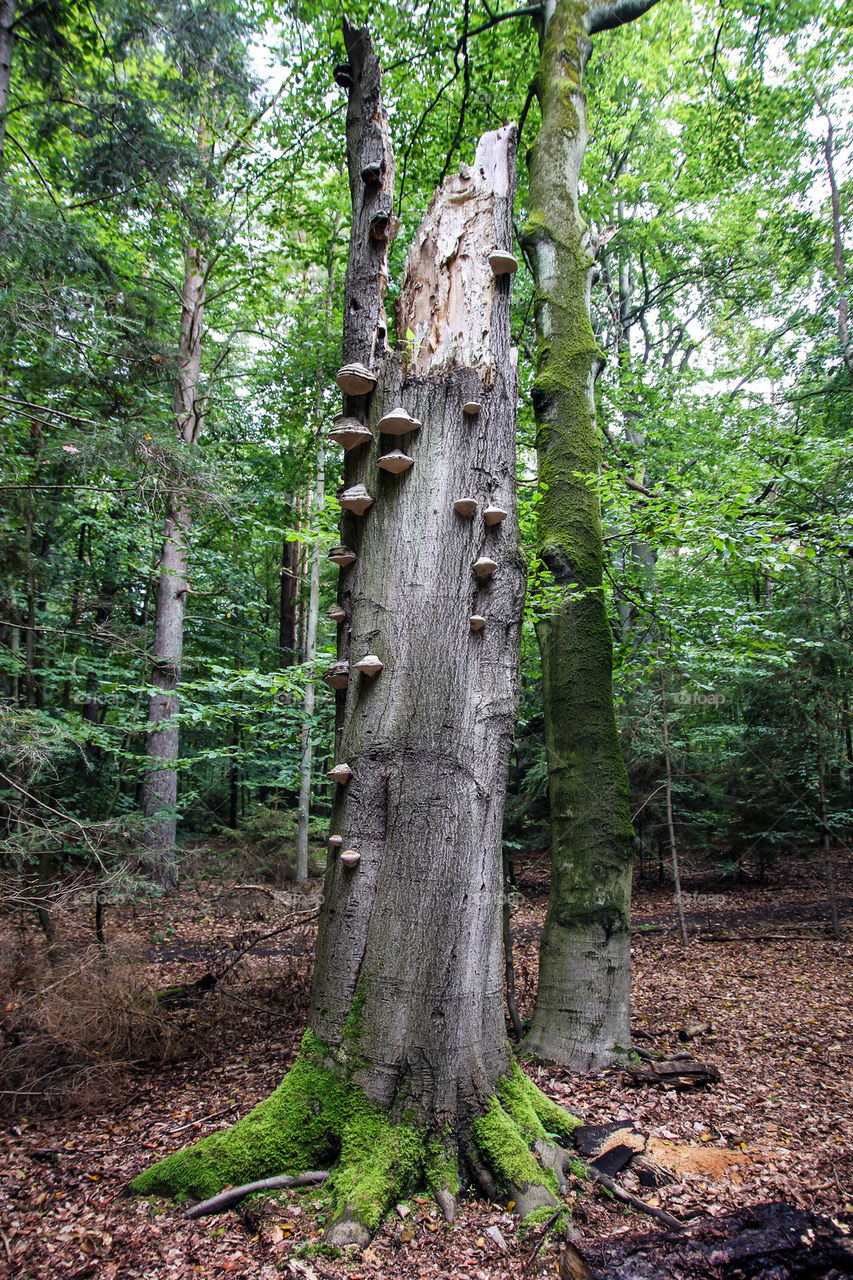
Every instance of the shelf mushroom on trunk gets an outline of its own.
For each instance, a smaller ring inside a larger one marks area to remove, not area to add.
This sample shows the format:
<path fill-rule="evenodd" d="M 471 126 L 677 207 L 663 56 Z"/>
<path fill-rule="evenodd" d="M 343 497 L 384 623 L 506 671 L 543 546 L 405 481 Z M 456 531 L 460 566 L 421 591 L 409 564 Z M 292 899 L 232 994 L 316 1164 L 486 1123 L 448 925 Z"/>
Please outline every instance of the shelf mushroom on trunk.
<path fill-rule="evenodd" d="M 369 368 L 357 361 L 342 367 L 337 374 L 336 381 L 341 390 L 347 394 L 354 397 L 366 395 L 372 391 L 376 383 L 376 378 Z"/>
<path fill-rule="evenodd" d="M 357 516 L 363 515 L 373 504 L 374 500 L 363 484 L 357 484 L 342 492 L 339 499 L 340 506 L 344 509 L 352 512 Z"/>

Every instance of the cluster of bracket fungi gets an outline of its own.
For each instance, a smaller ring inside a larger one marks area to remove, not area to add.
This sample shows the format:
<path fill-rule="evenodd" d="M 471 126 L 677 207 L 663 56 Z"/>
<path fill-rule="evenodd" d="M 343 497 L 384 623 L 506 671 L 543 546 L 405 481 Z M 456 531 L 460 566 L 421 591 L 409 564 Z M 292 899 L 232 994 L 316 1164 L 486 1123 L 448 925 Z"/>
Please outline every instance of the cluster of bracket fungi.
<path fill-rule="evenodd" d="M 374 440 L 372 431 L 355 416 L 338 414 L 328 437 L 348 453 Z M 342 366 L 335 380 L 346 396 L 357 397 L 369 395 L 376 385 L 376 377 L 365 365 L 355 362 Z M 401 406 L 384 415 L 377 424 L 380 434 L 400 438 L 421 429 L 422 424 Z M 343 490 L 339 497 L 340 506 L 358 516 L 363 516 L 375 501 L 364 484 L 359 483 Z M 381 455 L 377 461 L 378 468 L 395 475 L 401 474 L 413 466 L 415 460 L 399 447 Z M 490 267 L 496 277 L 512 274 L 518 269 L 518 262 L 510 252 L 495 249 L 489 256 Z M 346 661 L 335 661 L 324 673 L 323 680 L 336 690 L 347 688 L 351 665 Z M 340 850 L 338 858 L 344 867 L 351 870 L 358 866 L 361 854 L 355 849 L 342 850 L 343 836 L 332 833 L 326 842 L 332 851 Z M 351 666 L 372 680 L 385 666 L 376 654 L 368 654 Z M 355 564 L 357 555 L 350 547 L 341 545 L 331 548 L 329 559 L 342 570 Z M 482 554 L 472 565 L 475 576 L 483 583 L 491 577 L 499 565 L 490 558 Z M 461 519 L 471 519 L 480 504 L 473 497 L 462 497 L 454 502 L 454 511 Z M 348 764 L 341 762 L 328 771 L 327 776 L 334 784 L 345 787 L 354 773 Z M 490 503 L 483 510 L 484 524 L 489 528 L 506 520 L 509 512 Z M 327 616 L 339 625 L 346 620 L 346 610 L 337 603 L 328 610 Z M 486 617 L 472 613 L 468 621 L 472 632 L 478 632 L 486 626 Z M 483 405 L 472 399 L 463 405 L 463 414 L 472 417 L 478 416 Z M 337 74 L 349 69 L 343 64 L 334 75 L 339 84 L 344 82 Z"/>

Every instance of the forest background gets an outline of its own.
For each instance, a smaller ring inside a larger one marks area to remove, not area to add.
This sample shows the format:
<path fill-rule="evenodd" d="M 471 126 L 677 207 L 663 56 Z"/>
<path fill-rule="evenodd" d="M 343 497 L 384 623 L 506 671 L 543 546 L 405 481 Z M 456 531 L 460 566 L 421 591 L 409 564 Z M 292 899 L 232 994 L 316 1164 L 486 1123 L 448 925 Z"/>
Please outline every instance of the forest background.
<path fill-rule="evenodd" d="M 349 221 L 340 9 L 322 4 L 119 2 L 107 12 L 85 0 L 0 0 L 0 832 L 4 937 L 1 1106 L 11 1113 L 0 1192 L 10 1207 L 2 1242 L 10 1267 L 125 1267 L 129 1253 L 160 1269 L 262 1266 L 294 1241 L 315 1248 L 324 1218 L 285 1204 L 274 1221 L 206 1229 L 117 1200 L 121 1188 L 159 1153 L 230 1120 L 277 1085 L 301 1035 L 330 800 L 335 695 L 317 677 L 335 658 L 337 570 L 325 554 L 337 540 L 342 457 L 332 444 Z M 777 3 L 662 0 L 639 21 L 596 35 L 585 79 L 591 131 L 579 197 L 596 260 L 591 311 L 602 364 L 595 390 L 604 461 L 587 481 L 601 503 L 617 719 L 630 782 L 636 849 L 634 1042 L 674 1056 L 680 1020 L 706 1026 L 703 1054 L 724 1067 L 718 1088 L 685 1096 L 533 1067 L 548 1092 L 595 1119 L 619 1116 L 726 1163 L 722 1185 L 695 1170 L 647 1197 L 686 1217 L 772 1198 L 835 1215 L 849 1185 L 839 1174 L 849 1123 L 844 1081 L 849 995 L 840 936 L 849 926 L 849 834 L 853 822 L 851 346 L 847 295 L 853 136 L 852 17 L 831 0 Z M 424 7 L 354 4 L 348 16 L 372 27 L 398 156 L 389 301 L 393 305 L 407 249 L 437 182 L 472 157 L 477 136 L 511 118 L 521 126 L 516 233 L 529 212 L 525 152 L 538 131 L 536 12 L 437 2 Z M 503 840 L 518 879 L 504 906 L 522 1024 L 532 1012 L 551 836 L 537 625 L 558 590 L 536 551 L 540 484 L 531 393 L 535 355 L 533 278 L 517 233 L 512 335 L 519 352 L 519 505 L 528 576 L 519 716 Z M 411 1217 L 387 1224 L 363 1270 L 422 1275 L 424 1241 L 447 1271 L 502 1276 L 527 1253 L 509 1215 L 467 1200 L 455 1235 L 416 1200 Z M 150 792 L 152 724 L 171 694 L 154 627 L 165 537 L 188 548 L 176 758 L 177 896 L 150 833 L 163 819 L 162 794 Z M 673 843 L 688 879 L 689 950 L 680 948 L 670 898 Z M 572 1184 L 576 1220 L 600 1235 L 620 1228 L 618 1216 Z M 510 1239 L 508 1259 L 485 1238 L 486 1222 Z M 833 865 L 840 874 L 836 911 L 829 906 Z M 713 920 L 733 932 L 703 942 Z M 307 871 L 307 893 L 286 891 Z"/>
<path fill-rule="evenodd" d="M 55 902 L 96 882 L 117 900 L 153 892 L 145 866 L 146 726 L 160 687 L 151 655 L 164 520 L 187 519 L 190 558 L 183 627 L 177 812 L 181 842 L 227 838 L 221 848 L 250 856 L 253 877 L 278 882 L 295 874 L 299 788 L 310 778 L 311 872 L 322 869 L 334 699 L 314 677 L 334 656 L 335 569 L 324 553 L 335 540 L 341 458 L 324 443 L 339 402 L 336 389 L 348 220 L 343 131 L 345 96 L 331 78 L 340 55 L 340 13 L 325 6 L 122 3 L 108 16 L 81 0 L 51 0 L 20 9 L 4 0 L 8 106 L 2 138 L 0 392 L 4 554 L 0 577 L 0 799 L 10 903 L 37 908 L 48 935 Z M 666 774 L 679 843 L 696 865 L 763 875 L 778 859 L 843 842 L 853 814 L 850 688 L 851 404 L 853 361 L 847 315 L 845 221 L 851 189 L 851 22 L 831 1 L 770 5 L 662 3 L 638 23 L 597 37 L 586 77 L 591 133 L 580 198 L 599 264 L 591 309 L 603 360 L 596 390 L 605 461 L 594 483 L 602 501 L 617 713 L 629 776 L 641 871 L 670 859 Z M 512 117 L 522 124 L 520 156 L 536 132 L 536 29 L 527 10 L 502 14 L 469 6 L 371 7 L 399 159 L 390 302 L 411 235 L 436 183 L 471 152 L 479 132 Z M 512 329 L 520 354 L 520 514 L 529 570 L 522 701 L 505 828 L 506 850 L 548 849 L 548 805 L 535 618 L 549 607 L 550 576 L 536 556 L 537 477 L 529 391 L 534 353 L 532 281 L 520 250 Z M 525 217 L 525 164 L 519 164 L 518 227 Z M 195 315 L 181 314 L 188 280 L 196 287 Z"/>

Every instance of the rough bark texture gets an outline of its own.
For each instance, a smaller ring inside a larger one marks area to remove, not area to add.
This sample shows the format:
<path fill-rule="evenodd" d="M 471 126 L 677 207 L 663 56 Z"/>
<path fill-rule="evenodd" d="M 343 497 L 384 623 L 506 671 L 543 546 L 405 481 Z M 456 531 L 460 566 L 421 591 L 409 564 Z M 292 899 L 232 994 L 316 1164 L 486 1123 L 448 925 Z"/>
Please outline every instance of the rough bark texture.
<path fill-rule="evenodd" d="M 562 0 L 552 8 L 543 36 L 537 88 L 543 125 L 530 152 L 530 216 L 523 235 L 536 285 L 537 365 L 533 393 L 542 494 L 539 509 L 539 549 L 563 595 L 558 605 L 537 627 L 543 667 L 545 728 L 552 831 L 552 875 L 548 910 L 541 947 L 537 1004 L 524 1049 L 580 1070 L 597 1069 L 624 1054 L 629 1047 L 630 955 L 629 919 L 632 847 L 628 783 L 613 715 L 611 674 L 612 640 L 604 605 L 601 519 L 597 495 L 585 480 L 599 471 L 600 445 L 592 396 L 596 366 L 600 358 L 589 318 L 589 295 L 594 253 L 578 207 L 578 184 L 587 138 L 586 109 L 582 78 L 589 50 L 588 33 L 636 16 L 634 5 L 585 6 Z"/>
<path fill-rule="evenodd" d="M 8 105 L 11 76 L 11 69 L 14 39 L 14 28 L 17 0 L 0 0 L 0 174 L 2 174 Z"/>
<path fill-rule="evenodd" d="M 421 1181 L 451 1218 L 459 1185 L 461 1152 L 481 1184 L 512 1199 L 523 1214 L 554 1204 L 563 1158 L 549 1143 L 548 1134 L 569 1135 L 575 1123 L 512 1065 L 503 1018 L 501 947 L 501 834 L 503 798 L 516 710 L 524 568 L 518 549 L 514 470 L 516 377 L 510 356 L 510 283 L 490 278 L 488 252 L 509 245 L 516 133 L 511 125 L 483 138 L 473 167 L 446 181 L 417 236 L 403 284 L 398 325 L 415 333 L 421 349 L 407 370 L 384 348 L 384 255 L 358 236 L 361 189 L 353 182 L 355 218 L 347 282 L 345 357 L 369 365 L 379 378 L 374 392 L 344 405 L 373 427 L 373 442 L 347 456 L 345 484 L 364 483 L 375 501 L 363 517 L 342 514 L 342 540 L 358 552 L 355 564 L 341 571 L 340 659 L 351 663 L 348 686 L 338 694 L 338 763 L 349 763 L 353 776 L 335 792 L 331 830 L 361 857 L 353 869 L 330 854 L 317 948 L 309 1027 L 299 1059 L 275 1094 L 232 1130 L 170 1157 L 136 1181 L 135 1189 L 207 1196 L 230 1183 L 337 1162 L 329 1182 L 336 1212 L 325 1243 L 365 1243 L 393 1201 Z M 352 82 L 348 123 L 350 168 L 360 179 L 362 148 L 387 135 L 378 95 L 379 69 L 366 32 L 345 28 Z M 377 432 L 382 414 L 401 404 L 424 425 L 402 440 L 415 465 L 399 476 L 377 468 L 379 454 L 399 442 Z M 422 294 L 433 295 L 444 320 L 436 343 L 423 331 Z M 491 500 L 510 513 L 504 523 L 487 529 L 481 510 Z M 484 552 L 498 563 L 493 577 L 481 582 L 471 566 Z M 353 665 L 369 652 L 385 664 L 372 679 Z M 458 516 L 453 501 L 470 494 L 479 504 L 472 519 Z M 472 633 L 468 619 L 475 611 L 488 619 L 482 631 Z M 463 414 L 463 404 L 475 399 L 483 406 L 477 417 Z M 550 1167 L 539 1164 L 529 1148 L 534 1141 Z"/>
<path fill-rule="evenodd" d="M 149 700 L 149 731 L 146 744 L 147 769 L 142 792 L 142 811 L 147 823 L 147 840 L 151 857 L 150 874 L 155 881 L 169 888 L 177 882 L 177 866 L 175 854 L 177 787 L 176 763 L 179 751 L 178 698 L 188 584 L 187 563 L 191 531 L 191 514 L 187 503 L 174 493 L 167 502 L 159 578 L 154 641 L 152 648 L 152 682 L 156 691 Z M 203 424 L 203 407 L 200 397 L 201 356 L 206 273 L 198 245 L 187 249 L 182 304 L 179 369 L 175 389 L 175 424 L 177 436 L 187 445 L 195 445 Z"/>

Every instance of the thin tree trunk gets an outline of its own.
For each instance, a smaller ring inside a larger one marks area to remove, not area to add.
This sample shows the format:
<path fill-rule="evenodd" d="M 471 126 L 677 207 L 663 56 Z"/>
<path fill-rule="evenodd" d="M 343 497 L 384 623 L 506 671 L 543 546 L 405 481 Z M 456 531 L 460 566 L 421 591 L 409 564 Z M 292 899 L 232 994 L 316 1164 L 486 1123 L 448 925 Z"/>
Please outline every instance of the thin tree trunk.
<path fill-rule="evenodd" d="M 818 716 L 816 725 L 817 735 L 817 756 L 820 806 L 826 880 L 833 935 L 836 940 L 840 939 L 839 921 L 833 869 L 826 797 L 825 776 L 825 767 L 822 738 L 822 717 Z"/>
<path fill-rule="evenodd" d="M 315 685 L 312 679 L 306 687 L 303 706 L 304 722 L 302 730 L 295 875 L 297 887 L 303 885 L 308 876 L 308 842 L 313 754 L 313 720 L 315 708 Z M 316 542 L 311 550 L 310 584 L 306 626 L 305 663 L 312 664 L 316 657 L 320 591 L 320 574 L 321 548 Z M 313 504 L 315 515 L 323 511 L 325 498 L 325 451 L 322 436 L 318 436 L 315 486 Z"/>
<path fill-rule="evenodd" d="M 842 689 L 841 698 L 841 704 L 844 750 L 844 756 L 847 775 L 847 787 L 851 800 L 853 800 L 853 717 L 851 713 L 850 703 L 846 689 Z"/>
<path fill-rule="evenodd" d="M 846 282 L 840 201 L 834 166 L 834 138 L 831 118 L 821 95 L 816 92 L 816 99 L 827 121 L 827 133 L 824 145 L 825 162 L 830 186 L 833 244 L 833 260 L 838 291 L 837 312 L 837 325 L 842 355 L 849 373 L 853 378 L 853 347 L 849 326 L 849 300 L 846 290 Z"/>
<path fill-rule="evenodd" d="M 662 723 L 666 776 L 666 804 L 668 828 L 675 894 L 680 933 L 683 945 L 687 947 L 689 943 L 684 913 L 672 803 L 672 773 L 664 672 L 661 668 L 661 697 Z"/>
<path fill-rule="evenodd" d="M 10 694 L 13 707 L 18 707 L 20 700 L 20 629 L 19 625 L 20 615 L 15 592 L 15 583 L 13 578 L 10 589 L 10 604 L 9 608 L 10 624 L 9 646 L 11 659 L 10 680 Z"/>
<path fill-rule="evenodd" d="M 280 581 L 279 638 L 280 662 L 283 667 L 292 665 L 297 659 L 297 602 L 299 583 L 299 569 L 300 551 L 299 542 L 284 538 L 282 544 L 281 570 Z"/>
<path fill-rule="evenodd" d="M 232 831 L 238 828 L 238 811 L 240 791 L 240 775 L 238 759 L 240 736 L 238 723 L 235 718 L 232 723 L 229 739 L 229 745 L 231 749 L 229 756 L 228 777 L 229 811 L 229 827 Z"/>
<path fill-rule="evenodd" d="M 181 668 L 191 525 L 191 513 L 187 502 L 175 492 L 168 497 L 160 562 L 154 642 L 152 648 L 152 683 L 156 689 L 149 702 L 149 730 L 146 746 L 147 768 L 142 791 L 142 810 L 148 826 L 147 839 L 151 859 L 150 874 L 155 881 L 169 888 L 177 883 L 177 864 L 175 846 L 177 819 L 177 762 L 179 751 L 178 696 Z M 175 424 L 177 436 L 187 445 L 195 445 L 203 426 L 203 407 L 200 386 L 206 267 L 199 244 L 187 247 L 182 303 L 179 367 L 175 390 Z"/>
<path fill-rule="evenodd" d="M 540 553 L 562 595 L 555 607 L 537 626 L 543 671 L 543 699 L 552 835 L 551 889 L 541 946 L 537 1002 L 525 1049 L 580 1070 L 598 1069 L 625 1055 L 630 1045 L 630 898 L 633 845 L 628 782 L 615 723 L 612 696 L 612 639 L 603 596 L 603 552 L 599 500 L 588 480 L 600 471 L 600 438 L 595 419 L 593 387 L 599 356 L 590 321 L 589 302 L 593 256 L 578 206 L 578 182 L 587 139 L 586 108 L 582 78 L 590 47 L 588 33 L 609 15 L 614 26 L 642 7 L 592 5 L 587 9 L 571 0 L 561 0 L 546 11 L 537 88 L 542 114 L 540 131 L 530 154 L 530 215 L 523 235 L 536 286 L 537 366 L 533 392 L 541 486 L 538 533 Z"/>
<path fill-rule="evenodd" d="M 3 166 L 6 126 L 11 76 L 11 69 L 14 41 L 14 26 L 16 14 L 16 0 L 0 0 L 0 176 L 3 171 Z"/>

